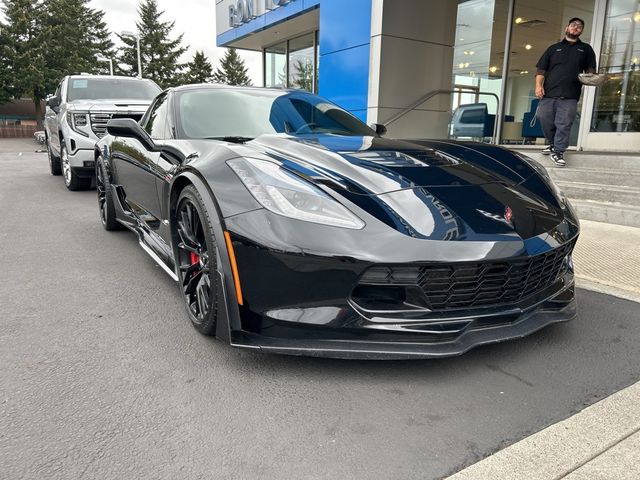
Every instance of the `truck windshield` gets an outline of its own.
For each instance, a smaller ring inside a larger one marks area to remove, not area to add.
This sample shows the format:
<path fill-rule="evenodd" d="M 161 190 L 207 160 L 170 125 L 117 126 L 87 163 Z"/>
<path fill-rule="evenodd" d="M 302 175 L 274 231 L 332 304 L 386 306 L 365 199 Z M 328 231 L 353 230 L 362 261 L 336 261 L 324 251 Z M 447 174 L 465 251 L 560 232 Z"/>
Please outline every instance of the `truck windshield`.
<path fill-rule="evenodd" d="M 82 100 L 115 99 L 130 99 L 151 101 L 161 90 L 157 85 L 149 80 L 110 78 L 71 78 L 68 84 L 67 93 L 67 101 Z"/>

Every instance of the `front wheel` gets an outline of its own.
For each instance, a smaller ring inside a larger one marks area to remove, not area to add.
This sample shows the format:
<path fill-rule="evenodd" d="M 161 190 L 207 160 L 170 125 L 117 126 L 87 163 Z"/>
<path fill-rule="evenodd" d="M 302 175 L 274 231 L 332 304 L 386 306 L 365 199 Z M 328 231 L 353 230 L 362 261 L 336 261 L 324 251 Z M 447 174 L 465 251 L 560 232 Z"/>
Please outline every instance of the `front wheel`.
<path fill-rule="evenodd" d="M 61 139 L 61 154 L 62 172 L 65 184 L 68 189 L 72 191 L 85 190 L 89 188 L 91 183 L 91 178 L 81 178 L 74 174 L 70 165 L 70 161 L 64 140 Z"/>
<path fill-rule="evenodd" d="M 176 246 L 176 260 L 178 267 L 180 283 L 186 308 L 190 319 L 195 328 L 204 335 L 215 335 L 218 305 L 219 278 L 217 274 L 217 249 L 212 224 L 201 197 L 197 190 L 192 186 L 188 186 L 182 191 L 178 200 L 174 221 L 174 227 Z"/>

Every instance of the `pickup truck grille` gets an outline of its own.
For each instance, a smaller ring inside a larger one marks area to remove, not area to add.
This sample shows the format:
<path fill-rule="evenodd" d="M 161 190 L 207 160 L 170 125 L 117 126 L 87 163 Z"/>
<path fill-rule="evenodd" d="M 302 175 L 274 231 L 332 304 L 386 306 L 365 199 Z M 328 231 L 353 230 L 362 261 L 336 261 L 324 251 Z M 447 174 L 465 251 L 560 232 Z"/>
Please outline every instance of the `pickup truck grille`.
<path fill-rule="evenodd" d="M 90 114 L 91 128 L 98 138 L 102 138 L 106 132 L 106 127 L 109 120 L 113 118 L 131 118 L 138 121 L 142 118 L 143 114 L 141 113 L 112 113 L 105 112 L 99 113 Z"/>

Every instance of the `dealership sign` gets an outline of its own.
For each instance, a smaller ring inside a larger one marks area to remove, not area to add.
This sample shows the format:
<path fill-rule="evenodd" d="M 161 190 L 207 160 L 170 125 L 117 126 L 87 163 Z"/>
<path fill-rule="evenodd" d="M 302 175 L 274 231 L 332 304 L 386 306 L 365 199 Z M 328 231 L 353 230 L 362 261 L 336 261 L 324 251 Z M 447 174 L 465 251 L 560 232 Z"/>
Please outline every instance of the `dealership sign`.
<path fill-rule="evenodd" d="M 287 4 L 294 0 L 232 0 L 232 3 L 229 7 L 229 27 L 236 27 L 248 22 L 265 13 L 276 8 Z"/>

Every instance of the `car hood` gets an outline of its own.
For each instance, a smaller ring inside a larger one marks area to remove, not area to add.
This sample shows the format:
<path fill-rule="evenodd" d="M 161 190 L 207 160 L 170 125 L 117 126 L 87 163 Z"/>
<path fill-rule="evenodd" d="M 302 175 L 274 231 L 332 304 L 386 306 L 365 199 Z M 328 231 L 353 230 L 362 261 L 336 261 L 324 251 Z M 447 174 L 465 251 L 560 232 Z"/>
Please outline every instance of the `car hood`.
<path fill-rule="evenodd" d="M 495 239 L 496 235 L 514 236 L 526 239 L 549 232 L 565 219 L 565 211 L 547 184 L 525 161 L 514 161 L 513 153 L 500 148 L 475 144 L 443 141 L 413 142 L 370 137 L 350 137 L 326 135 L 291 136 L 283 135 L 264 135 L 248 143 L 231 147 L 244 157 L 259 153 L 281 161 L 283 166 L 318 184 L 328 187 L 381 221 L 410 236 L 444 240 Z"/>
<path fill-rule="evenodd" d="M 118 110 L 137 112 L 141 113 L 145 112 L 148 107 L 151 103 L 151 100 L 148 101 L 136 99 L 111 99 L 107 100 L 76 100 L 67 104 L 67 109 L 71 111 L 87 111 L 91 112 L 112 111 L 120 111 Z"/>
<path fill-rule="evenodd" d="M 470 186 L 496 183 L 519 184 L 532 173 L 528 171 L 520 172 L 494 158 L 467 145 L 439 142 L 413 142 L 372 137 L 350 137 L 330 135 L 309 135 L 299 136 L 277 135 L 264 135 L 246 144 L 247 148 L 270 155 L 281 161 L 288 167 L 296 170 L 298 166 L 312 171 L 314 179 L 319 182 L 333 182 L 335 187 L 362 194 L 376 195 L 404 189 L 419 187 Z"/>

